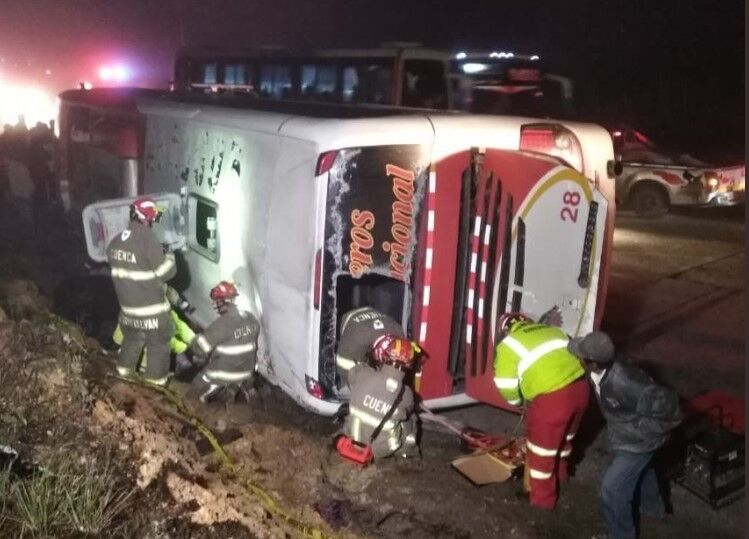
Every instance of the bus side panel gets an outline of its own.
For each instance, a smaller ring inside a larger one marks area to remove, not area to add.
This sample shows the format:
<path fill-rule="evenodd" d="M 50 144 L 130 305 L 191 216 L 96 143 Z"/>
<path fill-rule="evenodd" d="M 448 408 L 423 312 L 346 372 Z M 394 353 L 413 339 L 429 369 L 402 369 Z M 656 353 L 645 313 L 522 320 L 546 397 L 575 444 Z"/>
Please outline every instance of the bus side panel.
<path fill-rule="evenodd" d="M 144 191 L 149 192 L 160 191 L 183 192 L 187 227 L 187 249 L 178 255 L 178 274 L 173 283 L 196 308 L 194 318 L 202 326 L 208 325 L 216 316 L 209 295 L 210 289 L 223 278 L 238 283 L 244 305 L 259 318 L 264 329 L 261 297 L 263 289 L 265 251 L 272 182 L 280 149 L 280 137 L 245 130 L 229 129 L 189 120 L 152 115 L 148 118 L 147 129 Z M 217 242 L 214 246 L 206 240 L 210 233 L 210 218 L 215 220 Z"/>

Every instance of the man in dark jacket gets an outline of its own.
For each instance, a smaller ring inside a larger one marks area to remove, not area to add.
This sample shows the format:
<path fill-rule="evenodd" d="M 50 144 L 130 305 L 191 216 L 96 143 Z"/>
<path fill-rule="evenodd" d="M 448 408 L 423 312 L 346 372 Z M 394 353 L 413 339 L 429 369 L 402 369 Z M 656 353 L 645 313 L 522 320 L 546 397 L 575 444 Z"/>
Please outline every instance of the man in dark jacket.
<path fill-rule="evenodd" d="M 613 460 L 604 475 L 601 491 L 603 511 L 607 526 L 609 539 L 635 538 L 636 532 L 634 516 L 638 513 L 659 518 L 665 514 L 663 499 L 659 491 L 656 475 L 652 465 L 653 455 L 667 440 L 671 431 L 681 422 L 681 416 L 677 395 L 672 391 L 655 383 L 651 377 L 633 365 L 615 360 L 614 345 L 606 333 L 595 331 L 582 338 L 572 339 L 568 346 L 569 351 L 581 359 L 590 377 L 597 395 L 602 413 L 607 423 L 609 444 L 613 452 Z M 634 500 L 639 500 L 639 508 L 633 505 Z"/>

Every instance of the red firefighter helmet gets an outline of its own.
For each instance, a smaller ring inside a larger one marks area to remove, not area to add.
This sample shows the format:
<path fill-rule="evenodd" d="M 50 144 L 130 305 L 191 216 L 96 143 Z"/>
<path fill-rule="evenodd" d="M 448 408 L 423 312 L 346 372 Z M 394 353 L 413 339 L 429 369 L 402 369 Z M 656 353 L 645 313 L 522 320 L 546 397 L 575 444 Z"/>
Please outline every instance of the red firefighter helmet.
<path fill-rule="evenodd" d="M 525 321 L 531 321 L 531 319 L 526 315 L 520 312 L 509 312 L 503 314 L 498 318 L 497 327 L 497 333 L 499 337 L 504 337 L 510 330 L 515 323 Z"/>
<path fill-rule="evenodd" d="M 228 281 L 222 281 L 210 290 L 210 297 L 217 309 L 230 302 L 239 295 L 238 291 L 235 285 Z"/>
<path fill-rule="evenodd" d="M 388 363 L 407 368 L 412 367 L 415 359 L 415 352 L 419 349 L 416 345 L 407 339 L 389 333 L 379 337 L 373 344 L 371 353 L 374 360 L 379 363 Z"/>
<path fill-rule="evenodd" d="M 141 197 L 136 199 L 130 207 L 131 211 L 131 218 L 134 217 L 140 221 L 151 225 L 156 222 L 158 222 L 161 216 L 162 212 L 154 200 L 149 197 Z"/>

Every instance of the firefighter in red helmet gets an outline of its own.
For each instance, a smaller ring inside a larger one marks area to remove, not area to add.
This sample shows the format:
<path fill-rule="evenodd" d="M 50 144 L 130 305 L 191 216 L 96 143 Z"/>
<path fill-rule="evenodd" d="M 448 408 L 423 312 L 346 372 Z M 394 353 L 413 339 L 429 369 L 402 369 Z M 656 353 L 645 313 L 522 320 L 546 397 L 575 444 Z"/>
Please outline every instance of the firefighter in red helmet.
<path fill-rule="evenodd" d="M 174 332 L 174 326 L 170 315 L 171 305 L 165 296 L 166 282 L 176 275 L 175 255 L 166 253 L 151 229 L 154 223 L 159 221 L 162 212 L 150 197 L 140 197 L 130 207 L 130 219 L 128 227 L 112 240 L 106 250 L 114 286 L 120 305 L 119 323 L 123 336 L 117 369 L 121 376 L 130 376 L 137 372 L 144 346 L 148 347 L 148 362 L 144 378 L 152 383 L 165 386 L 169 379 L 170 360 L 169 342 Z"/>
<path fill-rule="evenodd" d="M 253 381 L 255 370 L 258 338 L 260 325 L 256 318 L 250 313 L 239 309 L 235 303 L 239 293 L 235 285 L 227 281 L 221 281 L 209 293 L 219 317 L 192 341 L 191 348 L 196 354 L 209 358 L 208 363 L 195 379 L 203 386 L 200 393 L 200 400 L 205 403 L 213 396 L 224 390 L 230 393 L 228 400 L 232 401 L 238 390 L 246 392 L 247 385 Z"/>
<path fill-rule="evenodd" d="M 348 383 L 350 387 L 350 398 L 348 415 L 345 419 L 341 437 L 336 440 L 336 447 L 341 455 L 347 458 L 363 453 L 377 459 L 395 455 L 406 457 L 417 451 L 418 422 L 414 407 L 414 392 L 408 384 L 407 376 L 415 367 L 420 350 L 416 344 L 396 334 L 387 333 L 378 337 L 371 346 L 370 355 L 373 365 L 362 362 L 356 364 L 348 373 Z"/>

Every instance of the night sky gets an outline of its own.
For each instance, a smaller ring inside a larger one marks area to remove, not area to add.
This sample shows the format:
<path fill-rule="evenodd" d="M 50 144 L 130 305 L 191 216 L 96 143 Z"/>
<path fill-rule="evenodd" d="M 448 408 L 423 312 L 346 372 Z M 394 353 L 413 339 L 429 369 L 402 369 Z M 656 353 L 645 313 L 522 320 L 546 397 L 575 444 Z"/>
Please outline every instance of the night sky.
<path fill-rule="evenodd" d="M 139 84 L 164 85 L 169 80 L 174 53 L 180 44 L 247 45 L 281 45 L 305 47 L 366 47 L 390 40 L 413 41 L 453 50 L 483 48 L 540 54 L 552 70 L 575 79 L 580 118 L 636 126 L 668 145 L 706 157 L 744 154 L 744 2 L 737 0 L 583 0 L 508 2 L 498 1 L 376 0 L 0 0 L 0 58 L 0 75 L 14 67 L 32 79 L 50 68 L 46 81 L 60 90 L 94 74 L 101 63 L 121 57 L 136 67 Z"/>

